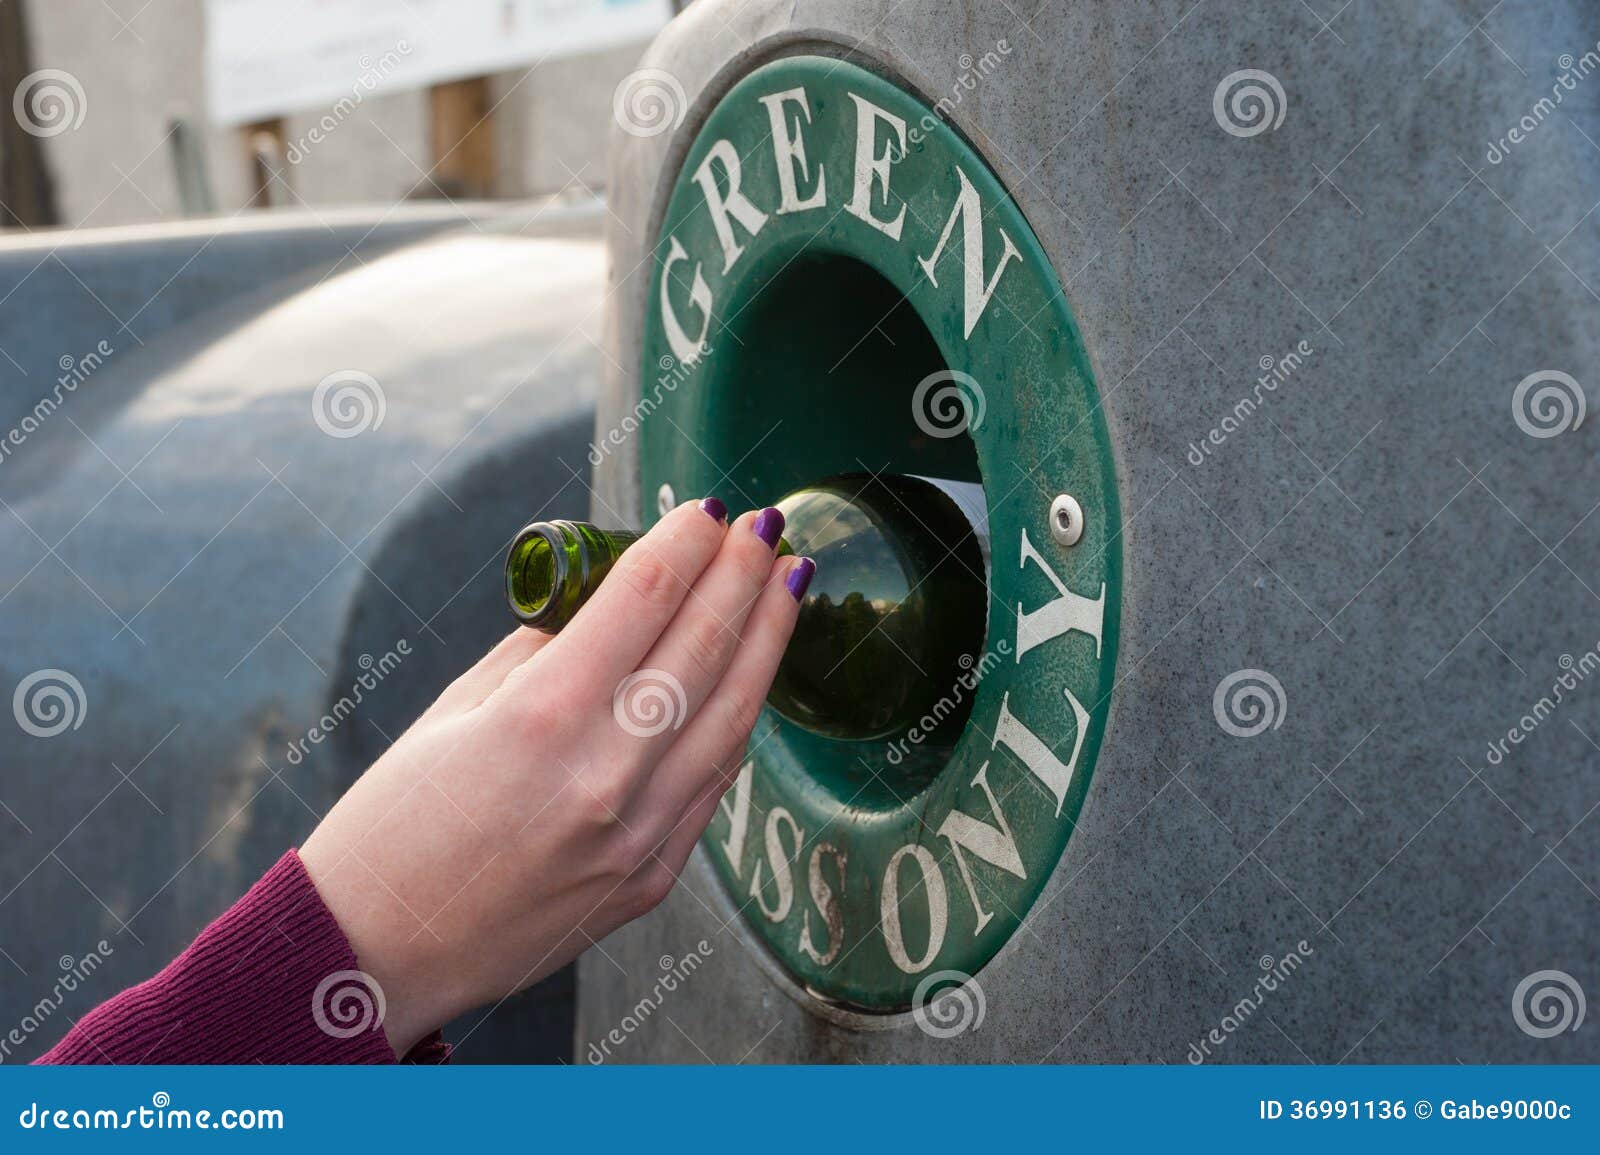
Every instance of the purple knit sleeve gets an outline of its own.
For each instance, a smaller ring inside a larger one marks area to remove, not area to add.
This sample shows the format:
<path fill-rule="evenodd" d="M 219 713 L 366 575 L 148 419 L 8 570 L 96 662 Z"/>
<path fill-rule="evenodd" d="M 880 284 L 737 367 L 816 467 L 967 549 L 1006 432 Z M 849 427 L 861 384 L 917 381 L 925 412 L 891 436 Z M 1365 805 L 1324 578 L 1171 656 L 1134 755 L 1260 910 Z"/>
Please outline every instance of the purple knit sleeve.
<path fill-rule="evenodd" d="M 38 1061 L 44 1064 L 371 1064 L 396 1062 L 376 1011 L 381 999 L 372 980 L 361 973 L 354 951 L 293 850 L 289 851 L 231 908 L 205 929 L 183 953 L 154 977 L 115 996 L 79 1020 L 65 1038 Z M 436 1035 L 417 1045 L 407 1062 L 448 1062 L 449 1047 Z"/>

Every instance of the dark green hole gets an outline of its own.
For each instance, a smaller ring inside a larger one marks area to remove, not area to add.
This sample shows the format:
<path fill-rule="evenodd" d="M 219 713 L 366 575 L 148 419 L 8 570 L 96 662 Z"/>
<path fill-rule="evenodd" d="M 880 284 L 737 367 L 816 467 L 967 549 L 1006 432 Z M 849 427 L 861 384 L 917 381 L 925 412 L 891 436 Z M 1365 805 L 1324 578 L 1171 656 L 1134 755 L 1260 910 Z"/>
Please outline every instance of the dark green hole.
<path fill-rule="evenodd" d="M 855 258 L 832 252 L 763 253 L 721 311 L 729 329 L 713 334 L 700 399 L 714 407 L 704 451 L 711 460 L 737 465 L 716 491 L 735 510 L 765 504 L 833 473 L 906 473 L 981 482 L 975 447 L 969 436 L 933 437 L 916 422 L 912 397 L 924 378 L 951 367 L 918 312 L 885 277 Z M 928 785 L 947 763 L 972 703 L 965 700 L 934 734 L 894 747 L 895 737 L 855 740 L 824 734 L 781 717 L 766 754 L 776 762 L 788 762 L 840 800 L 863 809 L 894 809 Z M 842 666 L 835 660 L 810 664 L 829 675 L 828 691 L 859 692 L 864 709 L 882 687 L 860 675 L 875 647 L 889 649 L 895 636 L 880 629 Z M 815 589 L 823 592 L 844 567 L 845 558 L 822 558 Z M 981 645 L 985 622 L 972 631 Z M 881 658 L 903 661 L 897 650 Z"/>

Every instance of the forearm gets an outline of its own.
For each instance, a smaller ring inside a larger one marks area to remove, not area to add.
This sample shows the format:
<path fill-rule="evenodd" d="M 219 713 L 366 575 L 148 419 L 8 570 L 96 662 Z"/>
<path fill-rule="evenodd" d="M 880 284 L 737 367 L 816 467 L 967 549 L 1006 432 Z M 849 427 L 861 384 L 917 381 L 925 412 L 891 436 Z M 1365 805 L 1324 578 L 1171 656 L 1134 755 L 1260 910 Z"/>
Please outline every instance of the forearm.
<path fill-rule="evenodd" d="M 676 507 L 623 556 L 598 593 L 557 637 L 519 628 L 450 686 L 330 811 L 305 843 L 304 860 L 292 851 L 167 969 L 87 1015 L 43 1061 L 142 1063 L 377 1063 L 394 1061 L 397 1045 L 412 1061 L 442 1061 L 449 1053 L 431 1032 L 453 1016 L 523 989 L 664 899 L 731 784 L 798 617 L 812 566 L 808 559 L 776 555 L 783 516 L 771 507 L 727 522 L 723 502 L 708 498 Z M 619 693 L 643 677 L 676 689 L 676 711 L 666 725 L 639 727 L 619 707 Z"/>
<path fill-rule="evenodd" d="M 237 903 L 203 931 L 193 944 L 156 976 L 117 995 L 81 1019 L 58 1045 L 38 1061 L 49 1064 L 391 1063 L 396 1059 L 377 1012 L 383 995 L 360 972 L 359 959 L 293 850 L 289 852 Z M 445 1061 L 449 1048 L 427 1039 L 408 1057 L 417 1061 Z"/>

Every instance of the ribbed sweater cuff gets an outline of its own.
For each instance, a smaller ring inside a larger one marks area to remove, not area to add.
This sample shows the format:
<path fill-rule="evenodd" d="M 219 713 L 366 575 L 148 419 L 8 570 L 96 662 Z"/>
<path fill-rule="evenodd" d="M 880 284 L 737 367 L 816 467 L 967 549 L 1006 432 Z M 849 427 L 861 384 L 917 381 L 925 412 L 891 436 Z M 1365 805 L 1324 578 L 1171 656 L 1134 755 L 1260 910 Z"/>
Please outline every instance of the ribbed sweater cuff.
<path fill-rule="evenodd" d="M 83 1018 L 40 1063 L 191 1064 L 371 1064 L 397 1061 L 376 1014 L 376 983 L 361 972 L 354 951 L 293 850 L 289 850 L 243 898 L 202 932 L 195 942 L 156 976 L 114 997 Z M 436 1035 L 415 1047 L 407 1061 L 447 1062 L 450 1048 Z"/>

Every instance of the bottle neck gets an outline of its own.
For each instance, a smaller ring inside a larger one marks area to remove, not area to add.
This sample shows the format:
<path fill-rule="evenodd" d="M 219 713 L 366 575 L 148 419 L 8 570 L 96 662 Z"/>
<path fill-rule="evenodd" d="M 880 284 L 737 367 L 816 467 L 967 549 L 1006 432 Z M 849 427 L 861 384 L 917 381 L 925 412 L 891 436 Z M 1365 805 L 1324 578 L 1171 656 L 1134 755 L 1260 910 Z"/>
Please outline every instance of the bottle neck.
<path fill-rule="evenodd" d="M 532 523 L 519 532 L 509 549 L 505 570 L 507 598 L 512 611 L 522 624 L 554 634 L 566 625 L 597 588 L 618 557 L 642 535 L 628 531 L 603 531 L 585 522 L 551 521 Z"/>
<path fill-rule="evenodd" d="M 844 475 L 819 484 L 832 493 L 834 513 L 811 519 L 799 515 L 794 502 L 822 492 L 815 488 L 802 489 L 779 503 L 791 517 L 790 531 L 804 551 L 822 548 L 844 528 L 836 507 L 864 502 L 880 511 L 874 516 L 899 522 L 898 533 L 920 537 L 930 534 L 944 545 L 925 542 L 913 551 L 929 568 L 943 562 L 952 546 L 969 559 L 974 546 L 962 543 L 968 528 L 981 560 L 981 584 L 987 586 L 991 571 L 989 526 L 983 488 L 979 484 L 915 475 L 880 478 L 864 475 Z M 606 576 L 622 553 L 643 535 L 633 531 L 603 531 L 589 523 L 560 520 L 528 524 L 514 537 L 505 562 L 505 588 L 510 609 L 522 624 L 554 635 L 568 624 Z M 925 498 L 912 496 L 917 485 L 937 490 L 945 502 L 925 505 Z M 778 555 L 793 553 L 789 536 L 778 543 Z M 936 504 L 947 504 L 950 512 L 938 513 Z M 922 504 L 922 513 L 907 512 Z"/>

